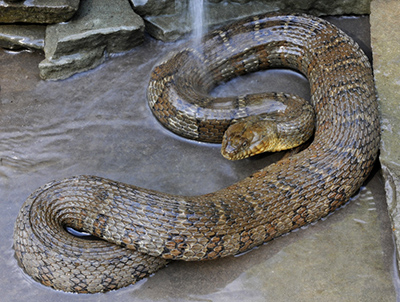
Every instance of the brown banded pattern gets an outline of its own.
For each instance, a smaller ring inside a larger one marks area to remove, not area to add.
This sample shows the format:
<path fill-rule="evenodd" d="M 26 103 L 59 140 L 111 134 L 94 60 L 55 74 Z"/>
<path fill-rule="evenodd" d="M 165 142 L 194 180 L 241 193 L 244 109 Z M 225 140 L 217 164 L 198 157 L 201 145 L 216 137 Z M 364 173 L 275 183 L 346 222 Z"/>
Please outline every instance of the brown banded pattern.
<path fill-rule="evenodd" d="M 243 252 L 294 229 L 322 218 L 349 200 L 370 173 L 377 155 L 379 143 L 379 120 L 371 66 L 366 57 L 355 42 L 336 27 L 321 19 L 303 15 L 261 15 L 240 21 L 208 34 L 203 40 L 202 50 L 195 55 L 187 49 L 177 53 L 154 68 L 148 90 L 149 104 L 158 120 L 171 130 L 187 137 L 204 139 L 203 134 L 206 128 L 215 135 L 209 140 L 215 141 L 241 108 L 228 106 L 221 110 L 212 105 L 207 93 L 214 85 L 246 72 L 255 66 L 259 69 L 286 67 L 297 70 L 307 76 L 311 89 L 311 102 L 316 115 L 316 128 L 313 142 L 303 151 L 269 166 L 230 186 L 213 193 L 199 196 L 178 196 L 152 191 L 94 176 L 80 176 L 50 183 L 34 192 L 23 205 L 15 226 L 14 247 L 18 261 L 28 274 L 41 283 L 64 291 L 87 292 L 105 291 L 130 284 L 162 267 L 169 260 L 198 260 L 213 259 Z M 99 236 L 104 241 L 87 241 L 74 237 L 65 231 L 65 225 Z M 240 99 L 224 102 L 229 104 L 242 103 Z"/>

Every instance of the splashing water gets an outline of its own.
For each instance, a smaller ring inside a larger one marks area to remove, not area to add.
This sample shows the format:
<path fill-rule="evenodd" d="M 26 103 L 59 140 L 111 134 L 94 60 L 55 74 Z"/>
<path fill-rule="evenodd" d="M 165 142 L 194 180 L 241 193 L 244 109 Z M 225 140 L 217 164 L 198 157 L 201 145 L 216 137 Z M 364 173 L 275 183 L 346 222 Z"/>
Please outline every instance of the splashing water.
<path fill-rule="evenodd" d="M 204 0 L 190 0 L 190 15 L 192 23 L 192 35 L 194 43 L 196 47 L 200 46 L 204 30 L 205 17 Z"/>

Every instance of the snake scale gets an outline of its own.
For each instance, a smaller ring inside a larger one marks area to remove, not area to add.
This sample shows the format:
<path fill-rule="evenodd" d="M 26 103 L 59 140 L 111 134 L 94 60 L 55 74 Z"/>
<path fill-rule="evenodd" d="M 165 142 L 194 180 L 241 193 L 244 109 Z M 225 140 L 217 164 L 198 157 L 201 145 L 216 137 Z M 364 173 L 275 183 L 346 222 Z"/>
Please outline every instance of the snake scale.
<path fill-rule="evenodd" d="M 183 50 L 156 66 L 152 74 L 148 91 L 149 104 L 157 118 L 167 127 L 180 134 L 182 129 L 190 129 L 183 135 L 200 140 L 211 133 L 212 141 L 220 140 L 227 126 L 225 117 L 219 118 L 218 106 L 224 107 L 234 119 L 240 118 L 247 109 L 243 105 L 248 97 L 236 97 L 213 107 L 205 93 L 215 85 L 241 74 L 268 68 L 290 68 L 298 71 L 308 78 L 311 90 L 311 103 L 315 112 L 315 131 L 313 141 L 305 150 L 281 160 L 224 189 L 200 196 L 177 196 L 149 190 L 94 176 L 80 176 L 52 182 L 38 189 L 26 200 L 17 218 L 14 234 L 14 247 L 17 259 L 26 272 L 42 284 L 66 291 L 90 293 L 120 288 L 151 274 L 171 260 L 199 260 L 212 259 L 240 253 L 325 216 L 346 202 L 357 191 L 372 169 L 377 155 L 380 135 L 378 111 L 371 67 L 369 61 L 356 43 L 340 30 L 326 21 L 315 17 L 295 14 L 291 15 L 261 15 L 245 19 L 211 32 L 203 40 L 203 52 Z M 65 230 L 67 226 L 90 233 L 105 240 L 87 240 L 73 236 Z M 194 101 L 199 101 L 203 107 L 195 105 Z M 209 71 L 205 76 L 204 69 Z"/>

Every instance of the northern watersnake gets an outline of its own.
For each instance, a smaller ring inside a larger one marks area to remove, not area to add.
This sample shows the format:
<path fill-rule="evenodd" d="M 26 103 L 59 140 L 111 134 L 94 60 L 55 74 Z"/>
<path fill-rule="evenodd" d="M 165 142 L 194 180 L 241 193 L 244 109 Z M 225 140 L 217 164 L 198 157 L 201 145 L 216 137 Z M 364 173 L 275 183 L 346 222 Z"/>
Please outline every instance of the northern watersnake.
<path fill-rule="evenodd" d="M 17 259 L 26 272 L 39 282 L 63 291 L 86 292 L 106 291 L 130 284 L 164 266 L 169 259 L 194 260 L 213 259 L 243 252 L 301 226 L 318 220 L 348 201 L 351 195 L 357 191 L 372 169 L 377 155 L 380 136 L 378 110 L 371 67 L 367 58 L 356 43 L 339 29 L 322 19 L 303 15 L 258 15 L 213 31 L 204 38 L 202 53 L 178 60 L 176 54 L 153 70 L 148 92 L 150 106 L 159 120 L 179 134 L 181 128 L 188 128 L 191 132 L 184 135 L 192 138 L 221 137 L 226 125 L 225 119 L 214 118 L 213 106 L 208 104 L 207 90 L 217 83 L 245 73 L 268 68 L 291 68 L 304 74 L 310 82 L 311 100 L 316 116 L 314 140 L 306 149 L 269 166 L 230 186 L 213 193 L 200 196 L 176 196 L 148 190 L 93 176 L 81 176 L 50 183 L 35 191 L 23 205 L 15 225 L 14 246 Z M 105 239 L 101 241 L 76 238 L 64 230 L 67 225 Z M 192 99 L 203 100 L 206 108 L 197 107 L 195 118 L 191 117 Z M 207 76 L 184 69 L 198 64 L 207 70 Z M 244 110 L 239 97 L 233 103 L 232 113 Z M 188 111 L 177 111 L 175 104 L 181 105 L 183 100 Z M 182 58 L 188 51 L 180 52 Z"/>

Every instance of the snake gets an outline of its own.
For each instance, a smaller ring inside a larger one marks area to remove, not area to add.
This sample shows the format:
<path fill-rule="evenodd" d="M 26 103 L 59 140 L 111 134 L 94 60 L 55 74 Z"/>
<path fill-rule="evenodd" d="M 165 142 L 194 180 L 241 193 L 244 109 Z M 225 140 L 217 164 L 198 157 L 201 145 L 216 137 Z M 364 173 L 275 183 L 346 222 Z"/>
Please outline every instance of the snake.
<path fill-rule="evenodd" d="M 262 121 L 271 119 L 259 107 L 264 104 L 263 95 L 247 95 L 215 100 L 207 94 L 214 86 L 240 75 L 271 68 L 290 68 L 306 76 L 310 85 L 311 96 L 309 102 L 314 115 L 311 142 L 303 150 L 282 159 L 225 188 L 204 195 L 182 196 L 155 191 L 96 176 L 84 175 L 53 181 L 34 191 L 23 204 L 16 220 L 14 231 L 14 251 L 19 264 L 34 280 L 58 290 L 81 293 L 103 292 L 124 287 L 152 274 L 172 260 L 196 261 L 213 259 L 242 253 L 302 226 L 319 220 L 349 201 L 370 174 L 378 153 L 380 136 L 380 125 L 372 69 L 368 59 L 358 45 L 349 36 L 326 20 L 303 14 L 264 14 L 243 19 L 216 29 L 205 35 L 199 47 L 186 46 L 166 58 L 153 69 L 147 91 L 149 105 L 154 115 L 166 128 L 187 138 L 220 142 L 228 128 L 242 121 L 245 115 L 254 120 L 260 112 Z M 299 98 L 273 91 L 268 103 L 278 120 L 288 105 Z M 90 238 L 77 237 L 69 232 L 69 228 L 92 234 Z M 288 122 L 283 132 L 304 125 Z M 231 143 L 226 143 L 227 154 L 233 148 Z M 294 108 L 304 108 L 301 102 Z M 273 129 L 282 127 L 274 124 Z"/>

